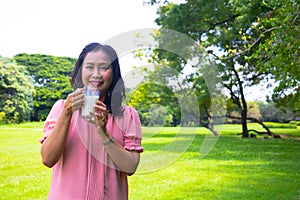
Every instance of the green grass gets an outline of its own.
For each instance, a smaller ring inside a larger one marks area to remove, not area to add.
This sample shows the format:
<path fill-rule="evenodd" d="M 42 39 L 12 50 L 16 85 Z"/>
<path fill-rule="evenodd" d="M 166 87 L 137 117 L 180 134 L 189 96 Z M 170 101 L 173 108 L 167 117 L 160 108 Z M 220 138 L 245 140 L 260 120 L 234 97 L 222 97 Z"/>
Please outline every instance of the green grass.
<path fill-rule="evenodd" d="M 42 165 L 39 151 L 40 147 L 38 139 L 42 137 L 43 134 L 41 129 L 42 123 L 26 123 L 28 124 L 16 125 L 1 125 L 0 130 L 0 199 L 46 199 L 50 181 L 51 171 Z"/>
<path fill-rule="evenodd" d="M 300 129 L 280 128 L 271 129 L 278 134 L 288 134 L 292 136 L 279 139 L 263 139 L 261 135 L 255 139 L 243 139 L 236 134 L 241 132 L 241 125 L 225 125 L 221 127 L 223 131 L 219 139 L 215 140 L 209 137 L 205 139 L 207 131 L 203 128 L 143 128 L 143 144 L 145 151 L 142 155 L 140 165 L 136 174 L 129 178 L 129 189 L 130 199 L 198 199 L 213 200 L 218 199 L 222 200 L 243 199 L 300 199 Z M 19 125 L 0 125 L 0 199 L 46 199 L 51 179 L 51 170 L 42 165 L 39 151 L 40 147 L 38 139 L 42 137 L 42 123 L 28 123 Z M 204 157 L 199 153 L 201 146 L 208 149 L 209 154 Z M 249 124 L 250 128 L 261 128 L 256 124 Z M 213 148 L 209 152 L 209 146 Z"/>

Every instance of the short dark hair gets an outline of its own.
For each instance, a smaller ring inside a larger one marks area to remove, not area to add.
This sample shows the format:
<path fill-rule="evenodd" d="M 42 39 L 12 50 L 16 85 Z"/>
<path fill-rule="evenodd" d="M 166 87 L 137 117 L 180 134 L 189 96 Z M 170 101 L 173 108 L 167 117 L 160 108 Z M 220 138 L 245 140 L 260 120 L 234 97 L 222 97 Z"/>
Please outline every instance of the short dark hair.
<path fill-rule="evenodd" d="M 88 53 L 94 51 L 102 50 L 107 53 L 110 59 L 113 73 L 113 79 L 109 89 L 106 95 L 105 102 L 108 110 L 114 115 L 123 115 L 122 102 L 126 97 L 125 94 L 125 89 L 124 82 L 122 77 L 118 57 L 116 51 L 112 47 L 108 45 L 102 45 L 99 43 L 91 43 L 86 45 L 80 54 L 71 73 L 71 84 L 74 90 L 78 88 L 82 88 L 84 86 L 82 82 L 82 65 L 85 58 Z"/>

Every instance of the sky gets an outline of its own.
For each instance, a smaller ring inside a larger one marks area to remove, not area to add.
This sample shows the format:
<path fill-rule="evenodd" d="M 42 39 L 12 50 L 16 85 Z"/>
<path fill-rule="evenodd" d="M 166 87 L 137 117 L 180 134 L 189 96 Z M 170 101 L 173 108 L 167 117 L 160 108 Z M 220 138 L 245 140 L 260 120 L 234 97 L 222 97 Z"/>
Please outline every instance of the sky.
<path fill-rule="evenodd" d="M 158 28 L 154 22 L 156 15 L 156 7 L 143 4 L 143 0 L 61 0 L 10 0 L 8 1 L 1 1 L 0 6 L 0 21 L 1 25 L 0 38 L 0 55 L 6 57 L 12 57 L 19 53 L 28 53 L 30 54 L 37 53 L 58 56 L 65 56 L 77 58 L 83 47 L 90 42 L 98 42 L 102 43 L 119 34 L 136 29 L 147 28 Z"/>

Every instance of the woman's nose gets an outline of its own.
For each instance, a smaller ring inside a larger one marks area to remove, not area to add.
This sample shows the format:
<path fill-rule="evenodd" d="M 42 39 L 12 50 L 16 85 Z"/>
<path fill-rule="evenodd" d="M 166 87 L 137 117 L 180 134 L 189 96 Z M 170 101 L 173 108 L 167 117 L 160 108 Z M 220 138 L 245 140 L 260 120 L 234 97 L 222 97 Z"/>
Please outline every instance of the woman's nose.
<path fill-rule="evenodd" d="M 92 76 L 99 77 L 101 77 L 101 73 L 99 69 L 99 68 L 96 67 L 93 71 Z"/>

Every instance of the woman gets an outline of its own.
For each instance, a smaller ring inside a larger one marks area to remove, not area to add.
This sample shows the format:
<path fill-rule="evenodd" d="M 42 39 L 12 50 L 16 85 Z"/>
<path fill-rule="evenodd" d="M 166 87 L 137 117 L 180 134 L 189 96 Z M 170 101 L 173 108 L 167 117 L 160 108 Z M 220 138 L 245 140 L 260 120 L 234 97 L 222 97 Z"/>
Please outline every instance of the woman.
<path fill-rule="evenodd" d="M 124 90 L 124 85 L 116 52 L 110 46 L 97 43 L 91 43 L 84 48 L 79 57 L 74 67 L 71 77 L 71 83 L 75 92 L 69 94 L 66 100 L 58 100 L 51 110 L 44 124 L 44 137 L 41 141 L 41 154 L 43 163 L 48 167 L 53 167 L 52 181 L 48 198 L 58 200 L 108 199 L 112 200 L 117 199 L 128 199 L 128 191 L 127 176 L 134 173 L 139 163 L 140 157 L 139 153 L 143 151 L 141 144 L 141 126 L 139 117 L 136 111 L 132 108 L 128 106 L 122 106 L 122 101 L 125 97 Z M 85 120 L 81 117 L 81 109 L 84 104 L 84 86 L 88 86 L 100 90 L 100 94 L 99 99 L 94 107 L 95 112 L 91 112 L 92 118 Z"/>

